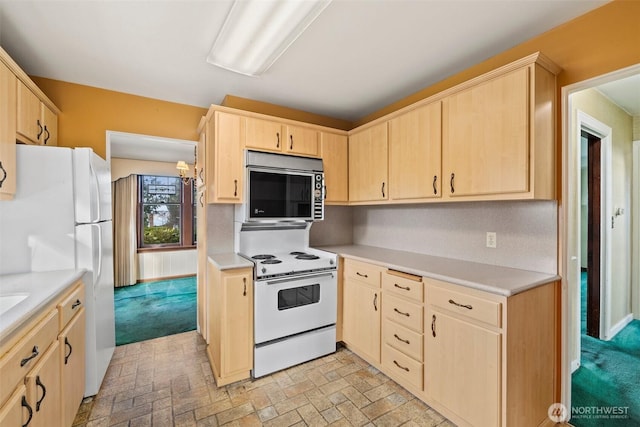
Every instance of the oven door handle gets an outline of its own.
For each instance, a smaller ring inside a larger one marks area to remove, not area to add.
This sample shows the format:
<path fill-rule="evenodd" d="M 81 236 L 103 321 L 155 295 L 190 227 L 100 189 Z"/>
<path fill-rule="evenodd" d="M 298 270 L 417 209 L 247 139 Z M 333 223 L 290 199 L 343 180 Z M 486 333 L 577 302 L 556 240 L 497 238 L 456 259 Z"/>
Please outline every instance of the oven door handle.
<path fill-rule="evenodd" d="M 302 280 L 319 278 L 324 277 L 334 277 L 334 272 L 328 272 L 330 273 L 325 273 L 305 275 L 300 275 L 289 277 L 278 279 L 270 280 L 266 281 L 266 285 L 276 285 L 289 282 Z"/>

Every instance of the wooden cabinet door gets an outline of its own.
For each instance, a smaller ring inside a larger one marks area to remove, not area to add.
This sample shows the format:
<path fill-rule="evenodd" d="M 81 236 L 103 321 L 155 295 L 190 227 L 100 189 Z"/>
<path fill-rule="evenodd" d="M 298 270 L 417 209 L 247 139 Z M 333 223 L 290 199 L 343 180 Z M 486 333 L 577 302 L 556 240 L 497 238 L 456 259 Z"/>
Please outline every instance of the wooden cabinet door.
<path fill-rule="evenodd" d="M 387 121 L 349 136 L 349 200 L 353 202 L 380 201 L 388 200 L 388 146 Z"/>
<path fill-rule="evenodd" d="M 443 165 L 446 193 L 447 197 L 457 197 L 527 192 L 529 188 L 529 68 L 522 68 L 448 97 L 443 102 Z"/>
<path fill-rule="evenodd" d="M 56 114 L 52 111 L 45 105 L 41 102 L 41 115 L 43 123 L 44 129 L 43 134 L 41 139 L 43 145 L 54 146 L 58 146 L 58 118 Z"/>
<path fill-rule="evenodd" d="M 430 399 L 437 402 L 464 420 L 470 425 L 491 427 L 500 425 L 501 379 L 501 334 L 429 308 L 425 320 L 426 324 L 425 351 L 425 390 Z"/>
<path fill-rule="evenodd" d="M 84 307 L 75 315 L 59 336 L 58 342 L 59 342 L 61 365 L 61 392 L 63 397 L 62 402 L 62 426 L 72 426 L 76 414 L 84 396 L 85 386 L 85 320 L 86 316 Z"/>
<path fill-rule="evenodd" d="M 241 203 L 243 196 L 243 177 L 244 173 L 242 157 L 242 151 L 243 131 L 242 127 L 244 118 L 240 116 L 232 114 L 220 112 L 214 114 L 215 125 L 214 160 L 214 182 L 209 184 L 211 188 L 214 188 L 213 197 L 209 200 L 226 203 Z"/>
<path fill-rule="evenodd" d="M 41 144 L 42 137 L 44 132 L 44 128 L 41 117 L 41 103 L 37 96 L 22 82 L 18 80 L 17 85 L 17 137 L 21 142 L 35 144 Z"/>
<path fill-rule="evenodd" d="M 207 124 L 205 124 L 200 135 L 196 148 L 196 165 L 194 166 L 196 169 L 196 182 L 197 188 L 200 188 L 206 184 L 206 159 L 207 161 L 206 152 L 206 148 L 207 142 L 209 135 L 207 131 L 208 127 Z"/>
<path fill-rule="evenodd" d="M 224 326 L 222 333 L 222 372 L 226 375 L 234 375 L 251 370 L 253 366 L 253 290 L 251 270 L 243 269 L 222 274 L 224 310 L 223 320 Z"/>
<path fill-rule="evenodd" d="M 389 126 L 389 198 L 395 200 L 403 200 L 441 197 L 441 102 L 436 102 L 418 108 L 391 120 Z"/>
<path fill-rule="evenodd" d="M 197 248 L 197 318 L 199 331 L 207 343 L 210 343 L 208 323 L 208 305 L 207 266 L 207 207 L 204 200 L 206 191 L 206 188 L 200 188 L 197 194 L 196 207 Z"/>
<path fill-rule="evenodd" d="M 343 340 L 369 361 L 380 364 L 381 320 L 381 295 L 380 291 L 360 282 L 347 278 L 344 282 L 343 317 Z"/>
<path fill-rule="evenodd" d="M 325 185 L 325 203 L 345 204 L 348 203 L 348 187 L 349 183 L 348 170 L 348 143 L 346 135 L 342 135 L 323 132 L 321 134 L 321 155 L 323 162 Z"/>
<path fill-rule="evenodd" d="M 248 148 L 252 148 L 263 151 L 282 152 L 285 141 L 285 137 L 283 133 L 283 127 L 281 123 L 267 120 L 252 118 L 246 118 L 246 137 L 245 146 Z"/>
<path fill-rule="evenodd" d="M 319 133 L 317 130 L 303 127 L 289 125 L 287 128 L 287 138 L 285 142 L 284 149 L 287 154 L 296 154 L 308 156 L 318 157 L 319 153 Z"/>
<path fill-rule="evenodd" d="M 26 397 L 26 389 L 21 383 L 11 396 L 0 409 L 0 426 L 7 427 L 21 427 L 25 425 L 30 424 L 34 411 Z"/>
<path fill-rule="evenodd" d="M 61 407 L 60 378 L 61 372 L 60 367 L 61 361 L 58 341 L 54 341 L 50 346 L 42 358 L 27 375 L 25 379 L 27 386 L 27 399 L 33 410 L 33 418 L 28 427 L 49 427 L 60 421 L 62 416 Z"/>
<path fill-rule="evenodd" d="M 7 200 L 12 199 L 15 193 L 16 185 L 16 122 L 17 100 L 16 88 L 17 80 L 15 76 L 4 63 L 0 61 L 0 97 L 0 200 Z"/>

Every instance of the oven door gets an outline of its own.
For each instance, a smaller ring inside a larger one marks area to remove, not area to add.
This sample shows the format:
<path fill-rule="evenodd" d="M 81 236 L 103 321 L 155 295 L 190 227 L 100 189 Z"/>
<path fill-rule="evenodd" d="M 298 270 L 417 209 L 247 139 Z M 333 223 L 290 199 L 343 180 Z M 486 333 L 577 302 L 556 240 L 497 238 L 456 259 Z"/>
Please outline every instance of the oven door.
<path fill-rule="evenodd" d="M 337 279 L 336 272 L 324 272 L 306 276 L 279 278 L 255 282 L 254 297 L 255 318 L 254 339 L 256 344 L 262 343 L 330 325 L 335 324 L 337 316 Z"/>
<path fill-rule="evenodd" d="M 314 174 L 295 171 L 276 170 L 256 168 L 248 168 L 248 188 L 247 221 L 287 220 L 313 220 L 314 208 Z"/>

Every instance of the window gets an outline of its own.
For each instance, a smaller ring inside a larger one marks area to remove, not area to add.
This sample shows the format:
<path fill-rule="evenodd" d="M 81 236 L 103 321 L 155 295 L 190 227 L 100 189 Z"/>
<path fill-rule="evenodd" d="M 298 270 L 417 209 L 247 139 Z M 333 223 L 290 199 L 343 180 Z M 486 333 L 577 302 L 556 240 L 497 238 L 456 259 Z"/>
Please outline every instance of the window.
<path fill-rule="evenodd" d="M 139 175 L 138 218 L 138 248 L 192 247 L 196 244 L 195 221 L 195 190 L 191 181 L 185 185 L 179 177 Z"/>

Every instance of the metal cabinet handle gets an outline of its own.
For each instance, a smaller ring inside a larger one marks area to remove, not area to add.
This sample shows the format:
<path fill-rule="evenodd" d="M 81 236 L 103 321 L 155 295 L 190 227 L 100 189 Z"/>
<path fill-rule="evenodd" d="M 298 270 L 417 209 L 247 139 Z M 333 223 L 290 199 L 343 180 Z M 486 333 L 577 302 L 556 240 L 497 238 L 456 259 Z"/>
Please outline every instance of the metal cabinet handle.
<path fill-rule="evenodd" d="M 276 148 L 280 148 L 280 133 L 278 132 L 276 133 L 277 141 Z"/>
<path fill-rule="evenodd" d="M 246 296 L 247 294 L 247 287 L 246 278 L 243 278 L 243 296 Z"/>
<path fill-rule="evenodd" d="M 361 277 L 368 278 L 368 275 L 367 274 L 363 274 L 359 272 L 356 272 L 356 276 L 357 275 Z"/>
<path fill-rule="evenodd" d="M 374 296 L 373 304 L 375 312 L 376 311 L 378 310 L 377 305 L 377 299 L 378 295 L 377 292 Z"/>
<path fill-rule="evenodd" d="M 68 337 L 65 337 L 65 346 L 68 347 L 69 351 L 67 355 L 66 350 L 65 353 L 64 364 L 67 365 L 68 363 L 68 361 L 72 353 L 73 349 L 69 341 L 68 342 Z"/>
<path fill-rule="evenodd" d="M 205 169 L 201 168 L 200 167 L 199 173 L 200 181 L 203 182 L 204 182 L 203 174 L 203 170 Z"/>
<path fill-rule="evenodd" d="M 40 379 L 40 375 L 36 376 L 36 386 L 41 388 L 42 390 L 42 396 L 36 403 L 36 412 L 39 412 L 41 404 L 45 398 L 46 396 L 46 388 Z"/>
<path fill-rule="evenodd" d="M 408 345 L 411 343 L 409 342 L 411 341 L 407 340 L 401 338 L 396 334 L 394 334 L 394 336 L 397 340 L 402 342 Z"/>
<path fill-rule="evenodd" d="M 293 135 L 289 135 L 290 137 L 290 150 L 293 150 Z"/>
<path fill-rule="evenodd" d="M 394 311 L 399 314 L 407 317 L 410 317 L 410 314 L 409 313 L 403 312 L 401 311 L 396 308 L 394 308 Z"/>
<path fill-rule="evenodd" d="M 2 186 L 8 175 L 4 167 L 3 166 L 1 160 L 0 163 L 0 171 L 1 171 L 3 175 L 1 179 L 0 180 L 0 188 L 2 188 Z"/>
<path fill-rule="evenodd" d="M 42 135 L 44 131 L 44 129 L 42 125 L 41 124 L 39 119 L 37 119 L 37 125 L 39 129 L 37 135 L 37 140 L 40 140 L 40 138 Z"/>
<path fill-rule="evenodd" d="M 401 369 L 405 370 L 407 372 L 411 371 L 410 370 L 410 369 L 401 365 L 395 360 L 392 362 L 398 367 Z"/>
<path fill-rule="evenodd" d="M 463 308 L 465 308 L 471 310 L 474 308 L 470 305 L 467 305 L 458 303 L 455 301 L 451 299 L 450 298 L 448 302 L 453 305 Z"/>
<path fill-rule="evenodd" d="M 455 192 L 454 183 L 455 174 L 453 173 L 451 173 L 450 182 L 450 189 L 452 195 Z"/>
<path fill-rule="evenodd" d="M 238 182 L 238 181 L 236 178 L 234 181 L 234 197 L 237 196 Z"/>
<path fill-rule="evenodd" d="M 39 355 L 39 350 L 37 345 L 35 346 L 34 346 L 32 350 L 32 354 L 28 357 L 21 360 L 20 366 L 22 367 L 28 363 L 33 359 Z"/>
<path fill-rule="evenodd" d="M 71 308 L 74 309 L 82 304 L 80 300 L 78 299 L 72 304 Z"/>
<path fill-rule="evenodd" d="M 394 283 L 394 287 L 407 291 L 409 291 L 412 289 L 409 287 L 405 287 L 401 286 L 396 283 Z"/>
<path fill-rule="evenodd" d="M 203 207 L 204 207 L 203 199 L 204 195 L 204 193 L 203 191 L 200 195 L 199 200 L 200 206 Z"/>
<path fill-rule="evenodd" d="M 434 175 L 433 182 L 433 187 L 434 195 L 437 195 L 437 175 Z"/>
<path fill-rule="evenodd" d="M 31 421 L 33 416 L 33 410 L 29 404 L 25 396 L 22 396 L 21 406 L 27 409 L 28 413 L 28 418 L 26 422 L 22 427 L 27 427 Z"/>
<path fill-rule="evenodd" d="M 436 337 L 436 314 L 432 315 L 432 319 L 431 328 L 433 337 Z"/>
<path fill-rule="evenodd" d="M 383 199 L 385 196 L 385 182 L 382 182 L 381 191 Z"/>
<path fill-rule="evenodd" d="M 50 132 L 48 130 L 46 124 L 44 127 L 45 136 L 44 139 L 44 145 L 47 145 L 47 143 L 50 138 Z"/>

